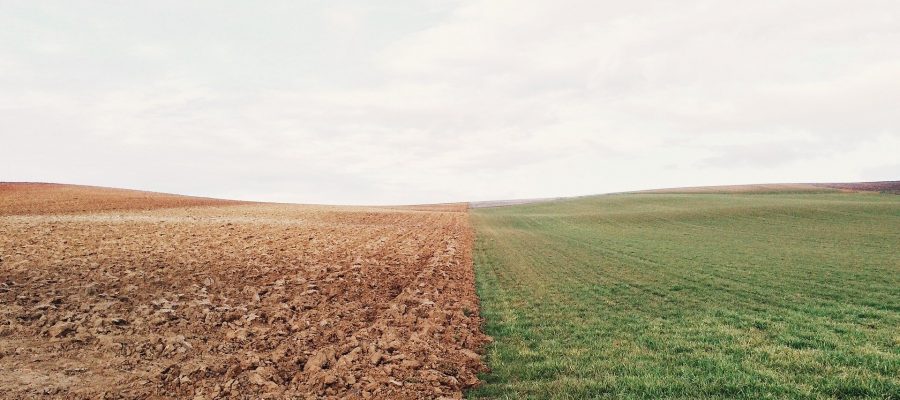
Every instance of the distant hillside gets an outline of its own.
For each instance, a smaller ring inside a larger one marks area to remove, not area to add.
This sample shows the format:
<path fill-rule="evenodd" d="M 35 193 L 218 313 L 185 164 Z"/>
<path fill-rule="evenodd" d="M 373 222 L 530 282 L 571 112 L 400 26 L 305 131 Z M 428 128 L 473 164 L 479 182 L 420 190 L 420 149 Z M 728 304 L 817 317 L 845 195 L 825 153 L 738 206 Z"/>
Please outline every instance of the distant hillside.
<path fill-rule="evenodd" d="M 545 198 L 523 199 L 501 200 L 486 201 L 470 202 L 469 205 L 470 208 L 481 208 L 496 207 L 517 205 L 535 203 L 566 199 L 562 197 L 558 197 L 556 198 Z"/>
<path fill-rule="evenodd" d="M 842 183 L 813 184 L 814 185 L 838 189 L 846 191 L 871 191 L 889 193 L 900 194 L 900 181 L 879 181 L 875 182 Z"/>
<path fill-rule="evenodd" d="M 125 210 L 148 210 L 152 209 L 197 206 L 239 204 L 244 202 L 160 193 L 133 190 L 77 185 L 41 183 L 0 182 L 0 215 L 54 214 Z"/>
<path fill-rule="evenodd" d="M 900 181 L 881 181 L 879 182 L 835 183 L 788 183 L 766 184 L 731 185 L 675 188 L 658 189 L 638 191 L 629 193 L 662 193 L 673 194 L 682 193 L 686 194 L 695 193 L 771 193 L 836 192 L 840 191 L 847 192 L 880 192 L 900 194 Z"/>
<path fill-rule="evenodd" d="M 640 193 L 665 194 L 734 193 L 816 193 L 839 192 L 878 192 L 900 194 L 900 181 L 880 181 L 876 182 L 834 183 L 782 183 L 708 186 L 653 189 L 609 194 Z M 583 197 L 589 197 L 593 195 L 585 196 L 501 200 L 470 202 L 469 208 L 483 208 L 498 207 L 572 199 Z"/>

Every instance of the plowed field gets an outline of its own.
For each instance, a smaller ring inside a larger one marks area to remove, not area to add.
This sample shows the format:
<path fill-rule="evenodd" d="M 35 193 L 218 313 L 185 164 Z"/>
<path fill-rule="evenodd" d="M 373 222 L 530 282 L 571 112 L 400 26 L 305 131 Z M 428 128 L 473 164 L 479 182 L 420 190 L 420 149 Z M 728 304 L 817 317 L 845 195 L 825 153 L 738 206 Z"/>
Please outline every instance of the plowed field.
<path fill-rule="evenodd" d="M 477 353 L 487 338 L 481 334 L 471 264 L 472 233 L 464 205 L 400 208 L 353 208 L 241 203 L 132 192 L 127 202 L 98 188 L 70 187 L 49 192 L 29 186 L 27 196 L 14 185 L 4 184 L 0 196 L 0 398 L 30 398 L 40 395 L 62 398 L 419 398 L 460 397 L 462 390 L 477 383 L 476 373 L 484 368 Z"/>

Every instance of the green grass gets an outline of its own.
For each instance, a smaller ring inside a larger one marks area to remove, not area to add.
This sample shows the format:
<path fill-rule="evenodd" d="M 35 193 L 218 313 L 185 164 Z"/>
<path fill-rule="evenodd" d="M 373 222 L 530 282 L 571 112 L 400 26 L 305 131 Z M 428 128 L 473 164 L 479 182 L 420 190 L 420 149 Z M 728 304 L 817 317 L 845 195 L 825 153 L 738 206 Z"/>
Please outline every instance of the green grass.
<path fill-rule="evenodd" d="M 477 286 L 487 333 L 495 339 L 486 352 L 491 373 L 483 375 L 484 384 L 466 394 L 471 398 L 885 398 L 900 399 L 900 196 L 872 194 L 635 194 L 600 196 L 540 204 L 472 210 L 477 234 L 475 256 Z"/>

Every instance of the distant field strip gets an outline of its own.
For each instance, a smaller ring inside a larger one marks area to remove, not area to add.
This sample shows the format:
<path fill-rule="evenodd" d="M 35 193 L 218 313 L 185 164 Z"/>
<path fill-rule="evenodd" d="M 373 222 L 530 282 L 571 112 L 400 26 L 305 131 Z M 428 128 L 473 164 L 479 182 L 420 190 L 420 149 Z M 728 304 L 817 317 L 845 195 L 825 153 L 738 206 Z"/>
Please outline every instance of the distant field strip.
<path fill-rule="evenodd" d="M 486 358 L 492 373 L 485 375 L 486 384 L 468 393 L 469 397 L 508 398 L 900 398 L 900 196 L 883 194 L 812 193 L 760 194 L 623 194 L 526 205 L 471 210 L 476 230 L 475 268 L 486 332 L 495 339 Z"/>

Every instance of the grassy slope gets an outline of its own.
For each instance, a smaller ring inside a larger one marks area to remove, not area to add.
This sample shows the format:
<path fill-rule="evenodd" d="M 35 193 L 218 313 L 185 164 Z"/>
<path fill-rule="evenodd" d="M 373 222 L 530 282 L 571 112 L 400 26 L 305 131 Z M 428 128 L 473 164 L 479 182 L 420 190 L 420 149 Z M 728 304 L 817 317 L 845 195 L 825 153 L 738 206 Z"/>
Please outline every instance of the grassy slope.
<path fill-rule="evenodd" d="M 472 210 L 477 232 L 475 257 L 478 286 L 487 333 L 496 339 L 487 352 L 492 373 L 484 376 L 487 384 L 469 393 L 469 397 L 540 398 L 624 397 L 629 398 L 810 398 L 851 397 L 900 398 L 900 226 L 900 196 L 871 194 L 627 194 L 521 206 Z"/>

